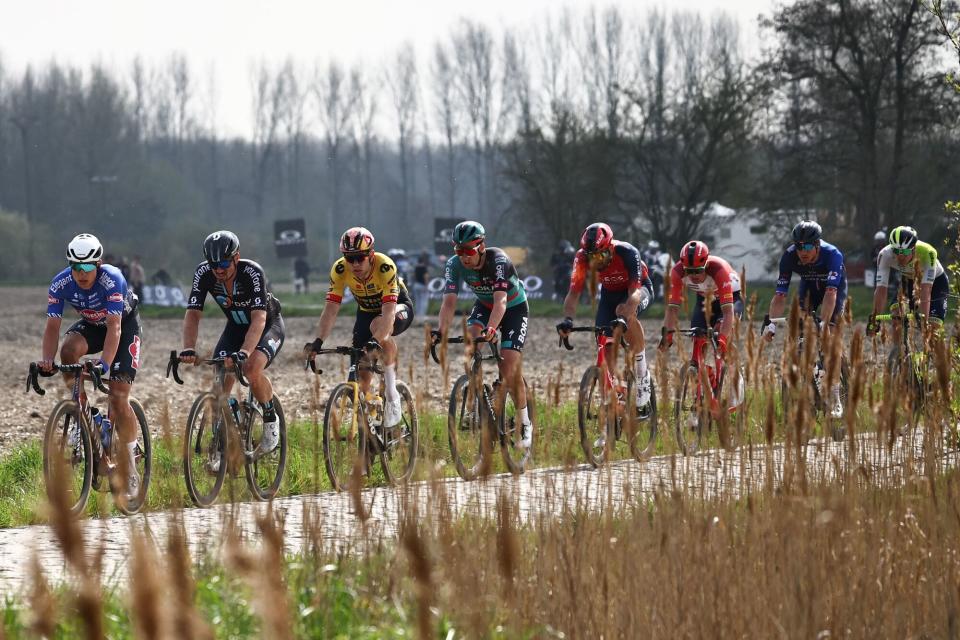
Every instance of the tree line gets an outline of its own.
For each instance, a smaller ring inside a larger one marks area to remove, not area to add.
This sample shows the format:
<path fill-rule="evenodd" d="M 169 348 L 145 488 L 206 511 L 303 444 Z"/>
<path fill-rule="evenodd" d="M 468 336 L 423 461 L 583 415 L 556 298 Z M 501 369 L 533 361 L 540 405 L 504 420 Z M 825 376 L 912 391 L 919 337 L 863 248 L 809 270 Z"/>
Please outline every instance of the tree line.
<path fill-rule="evenodd" d="M 633 16 L 616 7 L 551 13 L 530 30 L 498 30 L 464 19 L 423 58 L 405 44 L 384 67 L 347 66 L 336 60 L 251 67 L 251 131 L 247 139 L 225 136 L 218 125 L 215 78 L 198 74 L 181 54 L 153 67 L 134 59 L 126 69 L 80 68 L 52 63 L 15 72 L 0 64 L 0 225 L 12 253 L 4 279 L 42 279 L 62 261 L 63 244 L 72 233 L 92 229 L 118 254 L 143 255 L 146 264 L 174 268 L 199 260 L 199 240 L 211 229 L 228 226 L 240 235 L 244 253 L 273 266 L 272 220 L 305 216 L 314 264 L 323 265 L 343 228 L 360 223 L 380 232 L 380 247 L 431 248 L 434 217 L 470 217 L 487 224 L 499 244 L 527 244 L 543 262 L 560 239 L 576 240 L 583 226 L 602 218 L 635 243 L 653 238 L 672 251 L 691 237 L 712 238 L 711 203 L 752 210 L 766 223 L 773 245 L 797 216 L 816 214 L 836 242 L 864 250 L 877 227 L 911 222 L 936 243 L 948 235 L 943 202 L 957 199 L 960 147 L 954 126 L 960 100 L 944 77 L 949 66 L 947 33 L 919 0 L 801 0 L 760 18 L 766 48 L 748 60 L 733 18 L 656 10 Z"/>

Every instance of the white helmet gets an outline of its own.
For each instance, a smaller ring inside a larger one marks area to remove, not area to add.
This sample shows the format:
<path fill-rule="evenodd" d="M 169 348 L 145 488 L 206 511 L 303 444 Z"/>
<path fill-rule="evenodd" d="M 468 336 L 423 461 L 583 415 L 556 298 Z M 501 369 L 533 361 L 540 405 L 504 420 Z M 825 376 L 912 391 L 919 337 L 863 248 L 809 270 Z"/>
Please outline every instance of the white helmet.
<path fill-rule="evenodd" d="M 875 235 L 874 236 L 874 241 L 876 242 L 885 241 L 886 239 L 886 234 L 885 232 L 881 230 L 882 231 L 877 231 Z"/>
<path fill-rule="evenodd" d="M 99 240 L 91 234 L 84 233 L 76 236 L 72 239 L 68 245 L 66 256 L 69 261 L 80 263 L 90 263 L 97 262 L 103 256 L 103 249 Z"/>

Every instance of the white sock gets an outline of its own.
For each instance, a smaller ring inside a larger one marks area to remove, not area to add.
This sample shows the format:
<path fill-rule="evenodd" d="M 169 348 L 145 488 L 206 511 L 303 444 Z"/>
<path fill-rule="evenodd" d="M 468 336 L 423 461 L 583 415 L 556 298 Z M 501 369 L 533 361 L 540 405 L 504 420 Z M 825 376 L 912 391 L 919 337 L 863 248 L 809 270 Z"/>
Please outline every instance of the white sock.
<path fill-rule="evenodd" d="M 387 400 L 392 402 L 399 399 L 399 394 L 396 388 L 396 364 L 384 365 L 385 396 Z"/>
<path fill-rule="evenodd" d="M 136 456 L 135 452 L 137 444 L 137 441 L 127 443 L 128 454 L 129 456 L 130 473 L 136 473 Z"/>
<path fill-rule="evenodd" d="M 528 406 L 524 406 L 523 408 L 519 410 L 519 414 L 522 425 L 527 425 L 532 423 L 529 417 L 528 410 Z"/>
<path fill-rule="evenodd" d="M 635 357 L 635 375 L 638 380 L 642 380 L 647 374 L 647 362 L 645 356 L 645 352 L 641 350 Z"/>

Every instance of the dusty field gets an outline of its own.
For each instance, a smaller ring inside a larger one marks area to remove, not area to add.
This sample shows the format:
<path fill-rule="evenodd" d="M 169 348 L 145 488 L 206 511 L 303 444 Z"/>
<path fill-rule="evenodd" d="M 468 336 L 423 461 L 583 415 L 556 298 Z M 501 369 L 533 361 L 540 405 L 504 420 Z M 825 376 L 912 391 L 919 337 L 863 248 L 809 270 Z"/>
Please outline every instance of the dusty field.
<path fill-rule="evenodd" d="M 58 399 L 68 395 L 67 390 L 53 378 L 43 381 L 49 392 L 44 397 L 24 393 L 24 380 L 29 363 L 39 358 L 41 337 L 45 315 L 44 291 L 39 288 L 0 287 L 8 309 L 5 322 L 0 327 L 0 342 L 7 366 L 0 376 L 7 400 L 0 405 L 0 455 L 25 438 L 40 437 L 47 417 Z M 193 398 L 212 379 L 201 368 L 184 373 L 185 386 L 180 387 L 164 377 L 169 351 L 180 348 L 180 319 L 144 319 L 142 366 L 135 383 L 134 394 L 145 404 L 152 427 L 159 428 L 164 404 L 168 405 L 174 428 L 180 430 Z M 576 334 L 573 343 L 578 347 L 573 353 L 558 347 L 554 327 L 556 319 L 532 319 L 525 351 L 525 371 L 529 382 L 544 393 L 548 383 L 560 377 L 565 397 L 573 394 L 583 370 L 595 357 L 588 334 Z M 288 415 L 302 416 L 311 413 L 314 379 L 303 371 L 299 350 L 314 334 L 316 318 L 287 318 L 287 341 L 278 359 L 268 371 Z M 440 398 L 448 393 L 449 385 L 443 391 L 440 369 L 427 355 L 428 364 L 424 362 L 424 327 L 416 324 L 398 339 L 401 350 L 400 378 L 410 382 L 415 394 L 438 410 L 445 408 Z M 322 402 L 334 384 L 346 378 L 345 363 L 328 356 L 324 363 L 325 374 L 319 378 L 319 396 Z M 223 315 L 214 307 L 215 313 L 207 313 L 201 325 L 200 349 L 212 350 L 224 324 Z M 328 345 L 348 344 L 353 319 L 344 312 L 339 319 Z M 648 323 L 648 336 L 660 326 L 657 319 Z M 64 319 L 62 332 L 74 321 L 70 311 Z M 451 355 L 462 354 L 462 348 L 451 347 Z"/>

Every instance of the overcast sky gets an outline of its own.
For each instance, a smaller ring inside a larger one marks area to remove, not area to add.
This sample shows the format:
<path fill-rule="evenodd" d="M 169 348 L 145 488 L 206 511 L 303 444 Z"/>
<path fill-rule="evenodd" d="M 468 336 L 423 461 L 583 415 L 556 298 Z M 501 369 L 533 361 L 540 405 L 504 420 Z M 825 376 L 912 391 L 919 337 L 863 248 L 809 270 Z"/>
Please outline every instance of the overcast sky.
<path fill-rule="evenodd" d="M 373 65 L 383 63 L 403 42 L 412 41 L 422 57 L 436 41 L 445 37 L 461 17 L 479 20 L 499 31 L 505 27 L 525 29 L 537 24 L 548 11 L 558 12 L 562 3 L 552 0 L 319 0 L 150 0 L 2 0 L 0 19 L 0 56 L 9 72 L 20 73 L 28 63 L 42 66 L 51 61 L 83 66 L 95 61 L 123 71 L 137 54 L 149 63 L 164 63 L 173 52 L 185 53 L 196 76 L 215 73 L 218 97 L 217 111 L 221 133 L 248 135 L 250 115 L 250 67 L 258 59 L 278 63 L 290 57 L 306 65 L 334 57 L 348 65 L 358 61 Z M 722 9 L 740 18 L 744 43 L 756 47 L 756 16 L 773 10 L 774 0 L 702 0 L 686 6 L 709 15 Z M 642 13 L 652 7 L 678 8 L 684 5 L 653 0 L 635 0 L 616 3 L 625 14 Z M 589 0 L 565 0 L 562 5 L 579 10 L 610 5 Z"/>

